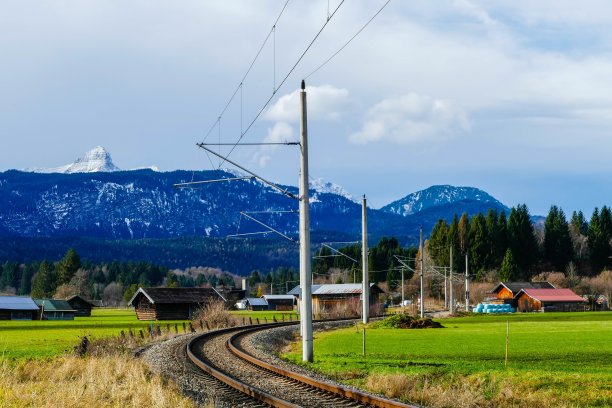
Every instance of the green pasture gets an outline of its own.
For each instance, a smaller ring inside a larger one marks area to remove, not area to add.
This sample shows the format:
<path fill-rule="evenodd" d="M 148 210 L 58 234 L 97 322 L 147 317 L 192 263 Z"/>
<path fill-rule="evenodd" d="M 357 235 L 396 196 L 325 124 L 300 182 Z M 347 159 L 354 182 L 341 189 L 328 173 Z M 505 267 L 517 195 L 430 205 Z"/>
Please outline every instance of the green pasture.
<path fill-rule="evenodd" d="M 99 309 L 93 308 L 91 317 L 77 317 L 72 321 L 0 321 L 0 356 L 11 359 L 34 358 L 47 358 L 60 354 L 76 345 L 81 337 L 85 336 L 96 338 L 119 335 L 122 330 L 127 332 L 131 327 L 133 331 L 147 328 L 152 323 L 163 325 L 178 323 L 182 325 L 182 321 L 166 321 L 154 322 L 137 320 L 133 309 Z"/>
<path fill-rule="evenodd" d="M 360 385 L 370 373 L 405 373 L 415 377 L 444 379 L 474 376 L 495 376 L 499 379 L 507 378 L 518 383 L 531 381 L 530 386 L 559 389 L 568 394 L 591 392 L 596 401 L 612 402 L 612 312 L 588 312 L 582 313 L 517 314 L 509 315 L 480 315 L 457 318 L 437 319 L 445 328 L 437 329 L 394 329 L 366 327 L 366 356 L 362 356 L 363 336 L 361 327 L 353 327 L 315 334 L 314 343 L 314 362 L 310 367 L 339 379 L 352 378 L 346 381 Z M 297 344 L 283 357 L 301 364 L 301 348 Z M 509 325 L 508 367 L 504 365 L 507 321 Z"/>
<path fill-rule="evenodd" d="M 278 321 L 282 321 L 283 317 L 287 322 L 290 317 L 294 320 L 298 319 L 298 316 L 295 311 L 257 311 L 242 310 L 238 311 L 231 311 L 230 313 L 235 316 L 240 320 L 244 317 L 247 324 L 249 316 L 253 321 L 253 323 L 256 323 L 255 319 L 260 319 L 260 323 L 264 323 L 264 319 L 268 319 L 268 322 L 273 322 L 274 317 Z"/>

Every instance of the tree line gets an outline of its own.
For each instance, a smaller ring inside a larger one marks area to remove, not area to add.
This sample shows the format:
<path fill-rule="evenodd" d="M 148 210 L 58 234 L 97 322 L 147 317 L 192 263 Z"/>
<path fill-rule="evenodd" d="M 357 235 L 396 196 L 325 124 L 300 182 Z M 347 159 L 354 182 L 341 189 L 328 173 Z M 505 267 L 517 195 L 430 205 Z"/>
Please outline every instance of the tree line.
<path fill-rule="evenodd" d="M 554 205 L 550 209 L 543 223 L 533 223 L 527 206 L 523 204 L 512 208 L 507 218 L 504 211 L 489 210 L 486 215 L 479 213 L 471 218 L 465 213 L 459 217 L 455 214 L 450 224 L 442 218 L 433 228 L 427 245 L 428 255 L 437 266 L 449 266 L 452 251 L 454 269 L 463 270 L 467 256 L 470 271 L 479 281 L 489 271 L 495 270 L 499 272 L 500 279 L 505 281 L 520 280 L 527 280 L 542 271 L 566 271 L 570 269 L 586 276 L 592 276 L 611 266 L 612 262 L 612 212 L 609 207 L 596 208 L 588 222 L 581 211 L 574 211 L 569 221 L 562 209 Z"/>

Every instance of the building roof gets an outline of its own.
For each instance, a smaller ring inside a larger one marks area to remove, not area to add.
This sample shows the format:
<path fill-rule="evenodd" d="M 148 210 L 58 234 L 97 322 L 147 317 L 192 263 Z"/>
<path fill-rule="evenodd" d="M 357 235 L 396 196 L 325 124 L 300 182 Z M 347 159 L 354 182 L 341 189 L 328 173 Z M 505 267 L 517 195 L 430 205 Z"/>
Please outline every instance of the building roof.
<path fill-rule="evenodd" d="M 362 294 L 362 283 L 351 283 L 349 284 L 332 284 L 312 285 L 312 294 L 317 296 L 322 295 L 349 294 Z M 299 285 L 288 292 L 288 295 L 293 295 L 298 296 L 302 293 Z M 383 293 L 382 289 L 380 289 L 376 284 L 372 283 L 370 285 L 370 290 L 379 293 Z"/>
<path fill-rule="evenodd" d="M 89 305 L 93 307 L 94 306 L 93 302 L 84 298 L 79 295 L 74 295 L 65 300 L 69 302 L 76 300 L 80 300 L 81 302 Z"/>
<path fill-rule="evenodd" d="M 494 287 L 489 293 L 497 293 L 503 287 L 509 290 L 514 294 L 516 294 L 522 289 L 530 288 L 541 289 L 553 289 L 555 288 L 551 283 L 543 281 L 545 282 L 501 282 Z"/>
<path fill-rule="evenodd" d="M 63 300 L 51 299 L 34 299 L 34 301 L 39 307 L 44 305 L 44 311 L 53 311 L 72 312 L 76 311 L 69 305 L 67 301 Z"/>
<path fill-rule="evenodd" d="M 252 306 L 268 306 L 266 299 L 262 298 L 246 298 L 248 304 Z"/>
<path fill-rule="evenodd" d="M 517 298 L 523 293 L 532 298 L 544 302 L 585 302 L 588 301 L 576 294 L 570 289 L 555 289 L 545 288 L 541 289 L 533 288 L 527 288 L 522 290 L 514 297 Z"/>
<path fill-rule="evenodd" d="M 134 306 L 134 300 L 140 296 L 144 296 L 153 304 L 196 304 L 205 302 L 211 299 L 211 298 L 226 301 L 226 299 L 213 288 L 139 288 L 132 298 L 128 301 L 128 306 Z"/>
<path fill-rule="evenodd" d="M 290 300 L 294 301 L 296 296 L 287 294 L 288 295 L 264 295 L 261 297 L 267 300 Z"/>
<path fill-rule="evenodd" d="M 0 309 L 7 310 L 30 310 L 37 311 L 38 307 L 34 301 L 30 297 L 8 296 L 0 296 Z"/>

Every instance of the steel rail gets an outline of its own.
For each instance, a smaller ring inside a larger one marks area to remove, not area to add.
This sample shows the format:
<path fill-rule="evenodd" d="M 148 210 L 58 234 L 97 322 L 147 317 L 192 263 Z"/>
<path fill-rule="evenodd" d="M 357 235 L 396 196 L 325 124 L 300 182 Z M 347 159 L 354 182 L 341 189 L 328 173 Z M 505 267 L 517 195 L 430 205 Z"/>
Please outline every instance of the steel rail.
<path fill-rule="evenodd" d="M 259 359 L 247 353 L 234 344 L 234 341 L 245 335 L 262 329 L 258 327 L 244 329 L 233 336 L 227 341 L 227 346 L 233 353 L 257 366 L 273 372 L 282 376 L 287 377 L 325 391 L 333 393 L 342 397 L 357 401 L 363 404 L 383 408 L 415 408 L 415 406 L 406 404 L 363 392 L 358 391 L 349 388 L 320 381 L 311 377 L 287 370 Z"/>
<path fill-rule="evenodd" d="M 193 349 L 196 343 L 207 337 L 237 331 L 226 343 L 227 349 L 240 358 L 260 368 L 284 377 L 303 383 L 320 390 L 326 392 L 367 405 L 384 408 L 416 408 L 416 406 L 407 404 L 337 385 L 331 384 L 300 374 L 293 372 L 263 361 L 247 353 L 234 344 L 237 339 L 243 336 L 260 330 L 297 324 L 299 322 L 287 322 L 283 323 L 275 323 L 216 330 L 194 338 L 187 344 L 187 355 L 192 362 L 212 376 L 240 391 L 254 398 L 276 407 L 295 407 L 298 406 L 236 379 L 209 365 L 197 356 Z"/>

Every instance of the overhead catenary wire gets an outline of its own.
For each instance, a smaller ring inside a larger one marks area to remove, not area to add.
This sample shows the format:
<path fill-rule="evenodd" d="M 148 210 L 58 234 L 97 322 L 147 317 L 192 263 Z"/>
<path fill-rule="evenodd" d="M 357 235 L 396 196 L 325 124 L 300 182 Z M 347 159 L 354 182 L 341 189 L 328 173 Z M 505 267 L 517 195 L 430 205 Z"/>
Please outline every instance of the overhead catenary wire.
<path fill-rule="evenodd" d="M 249 131 L 265 110 L 278 91 L 284 84 L 299 64 L 326 27 L 345 1 L 346 0 L 342 0 L 322 26 L 308 45 L 288 72 L 257 113 L 242 133 L 236 142 L 236 146 Z M 226 157 L 228 157 L 233 153 L 235 146 L 230 149 L 230 150 Z M 219 167 L 224 164 L 222 162 Z"/>
<path fill-rule="evenodd" d="M 359 29 L 352 37 L 333 54 L 326 60 L 303 79 L 307 79 L 311 76 L 317 72 L 326 65 L 341 52 L 370 24 L 383 10 L 390 2 L 392 0 L 387 0 L 379 10 Z M 328 5 L 329 8 L 329 2 Z"/>
<path fill-rule="evenodd" d="M 208 137 L 220 119 L 225 113 L 238 92 L 238 91 L 242 91 L 242 87 L 244 82 L 248 76 L 268 41 L 285 10 L 290 0 L 286 0 L 280 12 L 263 42 L 255 56 L 241 80 L 219 115 L 217 120 L 211 126 L 203 140 L 204 142 Z"/>

